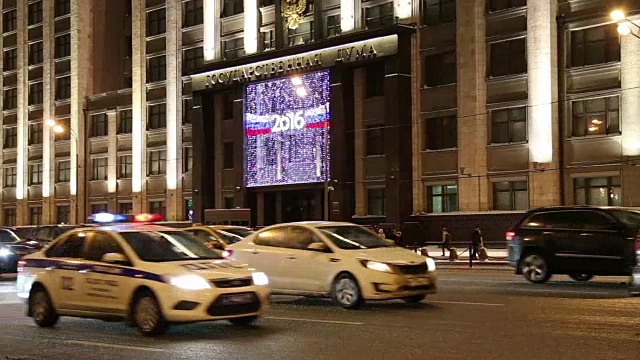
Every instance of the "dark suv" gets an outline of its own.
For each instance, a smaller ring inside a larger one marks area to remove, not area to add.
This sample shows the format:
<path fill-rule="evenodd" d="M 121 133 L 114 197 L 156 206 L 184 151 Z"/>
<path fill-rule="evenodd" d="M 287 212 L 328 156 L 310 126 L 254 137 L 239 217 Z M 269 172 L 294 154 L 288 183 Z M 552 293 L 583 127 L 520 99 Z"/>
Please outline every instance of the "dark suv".
<path fill-rule="evenodd" d="M 574 207 L 552 207 L 529 210 L 506 234 L 510 266 L 516 268 L 516 274 L 521 274 L 531 283 L 544 283 L 554 274 L 567 274 L 576 281 L 587 281 L 595 275 L 618 276 L 631 276 L 636 262 L 636 250 L 640 250 L 640 209 L 613 207 L 572 206 Z"/>

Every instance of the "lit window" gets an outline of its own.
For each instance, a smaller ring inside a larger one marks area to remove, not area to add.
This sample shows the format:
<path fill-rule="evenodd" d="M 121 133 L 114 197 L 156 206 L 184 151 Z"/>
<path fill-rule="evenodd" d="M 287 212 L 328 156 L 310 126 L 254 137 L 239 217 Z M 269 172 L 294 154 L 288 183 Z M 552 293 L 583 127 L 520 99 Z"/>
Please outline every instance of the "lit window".
<path fill-rule="evenodd" d="M 575 205 L 581 205 L 608 206 L 622 206 L 622 195 L 621 178 L 617 175 L 612 177 L 578 178 L 574 180 L 574 185 Z"/>
<path fill-rule="evenodd" d="M 154 151 L 149 151 L 148 155 L 149 171 L 149 175 L 162 175 L 166 174 L 166 150 L 156 150 Z"/>
<path fill-rule="evenodd" d="M 104 157 L 92 159 L 92 180 L 107 180 L 108 158 Z"/>
<path fill-rule="evenodd" d="M 428 208 L 430 213 L 441 213 L 457 211 L 458 209 L 458 200 L 457 185 L 453 184 L 448 185 L 444 185 L 428 186 Z"/>
<path fill-rule="evenodd" d="M 598 98 L 578 101 L 573 101 L 571 109 L 572 109 L 573 137 L 580 137 L 597 135 L 620 134 L 619 103 L 619 96 L 609 96 L 611 97 Z"/>
<path fill-rule="evenodd" d="M 497 182 L 493 183 L 494 201 L 494 210 L 524 210 L 528 208 L 528 194 L 527 181 L 506 181 L 502 182 Z"/>

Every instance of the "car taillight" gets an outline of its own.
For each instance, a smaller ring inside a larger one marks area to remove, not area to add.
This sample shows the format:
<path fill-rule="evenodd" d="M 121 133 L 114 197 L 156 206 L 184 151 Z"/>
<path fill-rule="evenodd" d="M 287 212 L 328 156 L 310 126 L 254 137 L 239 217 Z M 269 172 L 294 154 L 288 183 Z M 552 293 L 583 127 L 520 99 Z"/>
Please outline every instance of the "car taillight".
<path fill-rule="evenodd" d="M 635 240 L 635 248 L 637 253 L 640 253 L 640 232 L 639 232 L 636 237 Z"/>
<path fill-rule="evenodd" d="M 230 258 L 233 253 L 233 251 L 231 250 L 225 250 L 222 252 L 222 256 L 225 258 Z"/>
<path fill-rule="evenodd" d="M 505 237 L 507 241 L 512 241 L 516 234 L 515 232 L 509 231 L 510 232 L 506 232 Z"/>
<path fill-rule="evenodd" d="M 18 261 L 17 268 L 17 272 L 19 273 L 23 272 L 24 268 L 24 267 L 27 263 L 27 261 L 22 258 Z"/>

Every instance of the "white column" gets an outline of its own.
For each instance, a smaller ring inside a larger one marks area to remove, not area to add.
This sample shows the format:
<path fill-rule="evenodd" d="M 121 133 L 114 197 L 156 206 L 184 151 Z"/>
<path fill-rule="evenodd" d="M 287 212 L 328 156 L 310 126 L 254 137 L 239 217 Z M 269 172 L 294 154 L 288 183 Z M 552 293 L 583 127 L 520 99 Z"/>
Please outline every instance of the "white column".
<path fill-rule="evenodd" d="M 246 55 L 258 52 L 258 40 L 260 20 L 258 4 L 258 0 L 244 0 L 244 48 Z"/>
<path fill-rule="evenodd" d="M 205 61 L 211 61 L 221 59 L 220 33 L 221 31 L 220 18 L 222 11 L 222 0 L 204 0 L 203 6 L 204 16 L 204 43 L 203 52 Z"/>
<path fill-rule="evenodd" d="M 49 218 L 50 207 L 48 197 L 53 196 L 54 170 L 56 166 L 52 166 L 54 160 L 53 133 L 51 127 L 46 125 L 47 120 L 54 120 L 55 116 L 55 86 L 54 55 L 54 2 L 45 2 L 43 4 L 43 47 L 44 51 L 43 58 L 43 153 L 43 166 L 42 195 L 44 198 L 43 223 L 47 223 L 53 220 Z"/>
<path fill-rule="evenodd" d="M 166 63 L 166 113 L 167 117 L 166 124 L 166 135 L 167 163 L 166 167 L 167 201 L 166 214 L 167 220 L 177 220 L 180 214 L 182 201 L 180 180 L 181 178 L 182 140 L 182 73 L 181 50 L 182 46 L 181 13 L 182 6 L 180 1 L 167 1 Z"/>
<path fill-rule="evenodd" d="M 132 173 L 132 191 L 135 196 L 140 196 L 143 189 L 143 182 L 145 174 L 146 148 L 146 133 L 145 128 L 147 113 L 146 104 L 146 19 L 145 2 L 141 1 L 132 1 L 132 39 L 133 43 L 132 66 L 132 159 L 133 166 Z M 141 202 L 134 199 L 133 212 L 140 212 L 142 206 Z"/>
<path fill-rule="evenodd" d="M 28 63 L 28 49 L 26 19 L 27 19 L 27 3 L 23 1 L 17 1 L 17 49 L 18 55 L 17 60 L 19 65 L 17 71 L 17 158 L 16 169 L 17 173 L 16 178 L 16 199 L 21 200 L 25 198 L 26 194 L 27 151 L 28 139 L 27 123 L 28 119 L 28 66 L 21 66 Z M 23 206 L 19 206 L 18 211 L 18 224 L 21 224 L 24 217 L 20 210 Z"/>
<path fill-rule="evenodd" d="M 340 0 L 340 19 L 341 23 L 340 24 L 341 32 L 347 32 L 351 31 L 355 29 L 355 5 L 354 0 Z"/>
<path fill-rule="evenodd" d="M 621 122 L 622 144 L 622 154 L 625 156 L 640 156 L 640 40 L 632 36 L 623 36 L 621 39 Z"/>
<path fill-rule="evenodd" d="M 117 135 L 117 110 L 111 110 L 107 112 L 108 126 L 108 156 L 107 179 L 108 194 L 115 194 L 117 191 L 117 148 L 118 144 Z M 109 200 L 115 197 L 115 195 L 110 195 Z M 110 211 L 117 211 L 114 209 L 110 209 Z"/>
<path fill-rule="evenodd" d="M 529 1 L 527 5 L 527 34 L 528 90 L 529 99 L 528 116 L 528 134 L 530 161 L 538 163 L 551 163 L 553 158 L 553 118 L 558 116 L 552 109 L 558 98 L 557 93 L 556 22 L 557 0 L 539 0 L 537 1 Z"/>

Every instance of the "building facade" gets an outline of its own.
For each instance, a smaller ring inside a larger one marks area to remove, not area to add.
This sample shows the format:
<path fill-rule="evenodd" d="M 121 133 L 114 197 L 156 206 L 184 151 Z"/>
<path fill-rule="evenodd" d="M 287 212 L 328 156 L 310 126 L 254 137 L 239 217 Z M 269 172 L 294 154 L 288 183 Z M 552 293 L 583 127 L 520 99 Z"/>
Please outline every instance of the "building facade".
<path fill-rule="evenodd" d="M 640 1 L 548 0 L 144 0 L 1 0 L 2 15 L 2 154 L 2 223 L 8 225 L 83 221 L 94 212 L 162 212 L 168 220 L 200 219 L 205 208 L 251 208 L 254 226 L 283 221 L 328 219 L 367 222 L 400 222 L 415 214 L 515 211 L 544 205 L 585 204 L 637 206 L 640 201 L 638 157 L 640 153 L 640 39 L 619 35 L 609 15 L 614 7 L 624 9 L 632 22 L 640 9 Z"/>

